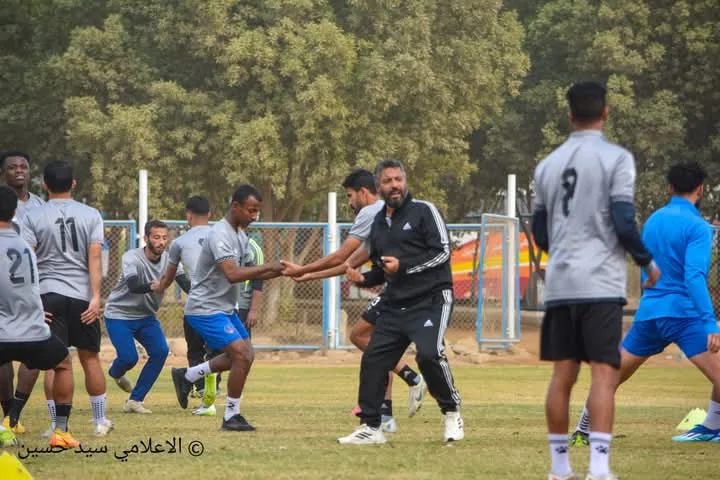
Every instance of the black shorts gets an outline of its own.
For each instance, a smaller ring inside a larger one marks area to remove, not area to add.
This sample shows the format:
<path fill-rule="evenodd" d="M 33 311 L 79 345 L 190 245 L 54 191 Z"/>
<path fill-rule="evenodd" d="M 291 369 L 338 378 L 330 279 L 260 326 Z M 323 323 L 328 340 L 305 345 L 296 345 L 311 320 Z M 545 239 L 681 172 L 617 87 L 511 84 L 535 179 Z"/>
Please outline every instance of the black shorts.
<path fill-rule="evenodd" d="M 100 321 L 96 321 L 88 325 L 81 322 L 81 316 L 88 308 L 89 302 L 53 293 L 48 293 L 41 296 L 44 309 L 53 315 L 50 326 L 51 330 L 67 347 L 74 346 L 78 349 L 96 353 L 100 351 L 101 335 Z"/>
<path fill-rule="evenodd" d="M 540 359 L 548 361 L 575 360 L 581 362 L 592 362 L 608 364 L 616 368 L 620 368 L 620 347 L 622 335 L 623 306 L 619 303 L 590 303 L 547 308 L 542 324 L 540 354 Z"/>
<path fill-rule="evenodd" d="M 366 310 L 362 313 L 361 318 L 371 324 L 376 325 L 378 319 L 384 306 L 384 300 L 382 296 L 383 295 L 379 295 L 373 299 L 371 303 L 367 306 Z"/>
<path fill-rule="evenodd" d="M 53 334 L 47 340 L 31 342 L 16 342 L 0 343 L 0 365 L 14 361 L 21 362 L 30 369 L 49 370 L 54 368 L 66 358 L 69 352 L 67 348 L 59 338 Z"/>

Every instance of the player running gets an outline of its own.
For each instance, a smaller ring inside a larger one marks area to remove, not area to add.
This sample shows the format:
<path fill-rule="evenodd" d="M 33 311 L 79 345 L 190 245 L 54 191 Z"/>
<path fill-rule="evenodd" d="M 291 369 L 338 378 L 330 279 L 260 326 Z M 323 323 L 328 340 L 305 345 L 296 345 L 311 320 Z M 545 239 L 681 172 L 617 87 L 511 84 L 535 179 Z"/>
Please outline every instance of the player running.
<path fill-rule="evenodd" d="M 621 351 L 620 383 L 627 381 L 648 358 L 662 352 L 672 343 L 676 344 L 684 354 L 710 381 L 713 387 L 705 421 L 683 434 L 672 438 L 679 442 L 720 442 L 720 356 L 716 355 L 720 348 L 720 334 L 707 283 L 712 253 L 712 230 L 710 224 L 702 218 L 698 208 L 704 190 L 705 170 L 695 162 L 673 165 L 666 174 L 672 195 L 670 202 L 650 216 L 644 227 L 643 240 L 653 254 L 663 274 L 659 282 L 643 292 L 632 326 L 623 340 Z M 589 413 L 586 405 L 571 440 L 576 445 L 587 445 L 589 434 Z"/>

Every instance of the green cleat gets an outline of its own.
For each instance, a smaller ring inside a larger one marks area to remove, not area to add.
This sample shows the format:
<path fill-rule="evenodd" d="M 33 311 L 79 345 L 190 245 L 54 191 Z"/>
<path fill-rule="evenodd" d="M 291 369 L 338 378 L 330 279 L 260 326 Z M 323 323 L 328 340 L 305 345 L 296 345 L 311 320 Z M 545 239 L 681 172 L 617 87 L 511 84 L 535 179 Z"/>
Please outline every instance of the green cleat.
<path fill-rule="evenodd" d="M 577 430 L 572 435 L 570 439 L 570 445 L 575 446 L 588 446 L 590 442 L 589 441 L 589 434 L 585 433 L 581 431 Z"/>
<path fill-rule="evenodd" d="M 2 429 L 0 432 L 0 447 L 4 448 L 7 447 L 18 446 L 19 442 L 16 436 L 11 430 L 7 429 Z"/>
<path fill-rule="evenodd" d="M 211 373 L 204 378 L 205 382 L 204 391 L 202 399 L 202 405 L 207 408 L 214 405 L 216 398 L 217 388 L 217 373 Z"/>

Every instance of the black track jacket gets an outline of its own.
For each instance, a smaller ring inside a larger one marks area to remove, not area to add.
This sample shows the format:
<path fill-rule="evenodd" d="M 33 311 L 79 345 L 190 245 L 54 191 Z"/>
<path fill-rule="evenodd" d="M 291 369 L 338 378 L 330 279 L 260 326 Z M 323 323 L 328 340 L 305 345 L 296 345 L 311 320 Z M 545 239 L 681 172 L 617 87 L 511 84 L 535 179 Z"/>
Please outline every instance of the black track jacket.
<path fill-rule="evenodd" d="M 368 242 L 370 256 L 373 266 L 371 271 L 364 274 L 365 282 L 358 286 L 371 287 L 387 282 L 386 288 L 382 295 L 387 304 L 394 307 L 406 307 L 422 300 L 427 300 L 446 289 L 452 289 L 452 277 L 450 263 L 450 246 L 448 230 L 441 214 L 431 202 L 414 199 L 409 192 L 399 208 L 395 209 L 391 217 L 386 217 L 386 207 L 379 211 L 374 220 Z M 382 256 L 396 257 L 399 261 L 399 270 L 391 275 L 384 274 Z"/>

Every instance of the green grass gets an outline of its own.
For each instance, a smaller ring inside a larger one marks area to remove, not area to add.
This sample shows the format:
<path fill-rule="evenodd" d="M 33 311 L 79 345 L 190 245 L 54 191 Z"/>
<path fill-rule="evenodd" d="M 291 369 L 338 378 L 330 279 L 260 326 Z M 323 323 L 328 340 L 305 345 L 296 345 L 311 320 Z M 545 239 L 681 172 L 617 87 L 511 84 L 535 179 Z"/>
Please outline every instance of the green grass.
<path fill-rule="evenodd" d="M 280 366 L 257 364 L 253 369 L 243 401 L 243 412 L 259 431 L 252 433 L 218 432 L 223 407 L 219 405 L 217 418 L 190 416 L 194 400 L 185 412 L 178 407 L 167 367 L 145 403 L 154 413 L 146 416 L 123 414 L 121 408 L 126 395 L 109 382 L 109 416 L 116 424 L 116 430 L 103 440 L 92 436 L 88 401 L 79 375 L 70 429 L 89 448 L 108 447 L 108 453 L 88 456 L 70 451 L 24 459 L 23 463 L 36 479 L 181 479 L 355 479 L 378 478 L 407 479 L 544 479 L 549 468 L 543 401 L 550 370 L 545 366 L 456 366 L 453 371 L 464 401 L 466 440 L 449 446 L 443 446 L 441 420 L 435 403 L 429 396 L 421 411 L 412 419 L 406 418 L 407 386 L 397 380 L 394 407 L 400 432 L 388 435 L 389 443 L 383 446 L 339 446 L 334 439 L 349 434 L 357 423 L 349 414 L 356 401 L 358 369 L 353 366 Z M 709 385 L 699 373 L 688 367 L 646 367 L 619 392 L 615 439 L 611 453 L 611 467 L 620 478 L 645 479 L 680 479 L 716 476 L 719 444 L 677 444 L 670 441 L 676 425 L 692 407 L 707 408 Z M 38 435 L 49 425 L 42 390 L 39 383 L 22 417 L 28 431 L 23 437 L 25 448 L 7 449 L 24 454 L 28 448 L 45 447 L 45 441 Z M 131 454 L 124 463 L 113 456 L 149 440 L 163 444 L 174 437 L 182 437 L 183 451 L 177 454 L 159 453 Z M 588 386 L 588 373 L 584 369 L 573 396 L 572 425 L 576 420 Z M 586 472 L 588 448 L 573 447 L 570 458 L 576 471 Z M 203 442 L 204 454 L 192 457 L 185 448 L 192 441 Z M 129 377 L 136 379 L 137 369 Z"/>

